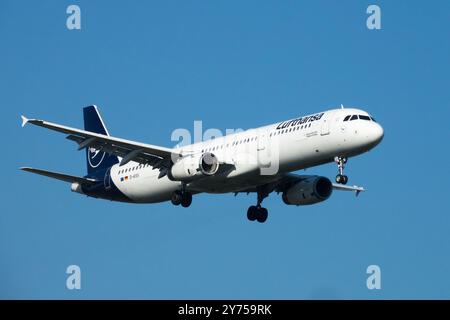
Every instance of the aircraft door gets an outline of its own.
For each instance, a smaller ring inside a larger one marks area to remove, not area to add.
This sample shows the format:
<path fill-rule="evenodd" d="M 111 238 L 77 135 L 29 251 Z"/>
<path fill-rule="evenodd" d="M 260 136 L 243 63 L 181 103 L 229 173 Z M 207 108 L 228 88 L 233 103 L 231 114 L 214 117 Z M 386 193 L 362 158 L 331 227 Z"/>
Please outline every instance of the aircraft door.
<path fill-rule="evenodd" d="M 258 133 L 257 148 L 257 152 L 258 164 L 263 167 L 267 167 L 270 166 L 271 162 L 270 153 L 270 148 L 267 134 L 266 130 L 260 130 Z"/>
<path fill-rule="evenodd" d="M 330 122 L 331 118 L 330 114 L 325 114 L 323 118 L 322 117 L 321 134 L 322 136 L 327 135 L 330 133 Z"/>

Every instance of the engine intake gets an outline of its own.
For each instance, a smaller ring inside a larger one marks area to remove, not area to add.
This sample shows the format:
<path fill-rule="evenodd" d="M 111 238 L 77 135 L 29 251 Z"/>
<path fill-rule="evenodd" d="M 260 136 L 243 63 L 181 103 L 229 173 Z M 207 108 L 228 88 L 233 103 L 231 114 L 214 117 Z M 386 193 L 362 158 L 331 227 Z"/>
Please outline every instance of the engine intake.
<path fill-rule="evenodd" d="M 213 175 L 218 171 L 219 167 L 219 162 L 216 156 L 212 153 L 206 152 L 199 156 L 198 155 L 186 156 L 174 163 L 169 171 L 169 179 L 177 181 L 184 181 L 193 180 L 199 178 L 203 176 L 209 176 Z"/>
<path fill-rule="evenodd" d="M 219 162 L 217 158 L 214 154 L 210 153 L 204 153 L 200 158 L 199 166 L 201 171 L 204 175 L 212 175 L 216 173 L 219 167 Z"/>
<path fill-rule="evenodd" d="M 332 193 L 332 184 L 329 179 L 325 177 L 316 176 L 312 176 L 308 178 L 300 181 L 292 186 L 283 193 L 282 198 L 285 204 L 292 205 L 308 205 L 313 204 L 324 201 L 330 197 Z"/>

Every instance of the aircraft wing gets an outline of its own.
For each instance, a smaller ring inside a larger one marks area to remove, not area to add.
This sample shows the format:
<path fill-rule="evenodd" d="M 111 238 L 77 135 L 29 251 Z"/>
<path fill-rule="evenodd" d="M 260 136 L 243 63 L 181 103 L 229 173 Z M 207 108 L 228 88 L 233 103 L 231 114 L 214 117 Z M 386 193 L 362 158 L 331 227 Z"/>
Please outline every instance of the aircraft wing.
<path fill-rule="evenodd" d="M 79 145 L 78 151 L 85 148 L 93 148 L 122 158 L 120 165 L 124 165 L 130 161 L 135 161 L 142 164 L 148 164 L 155 168 L 167 168 L 170 164 L 170 160 L 172 156 L 180 158 L 181 154 L 173 152 L 172 149 L 123 139 L 65 126 L 37 119 L 28 119 L 22 115 L 22 127 L 28 123 L 66 134 L 68 134 L 67 139 L 74 141 Z"/>
<path fill-rule="evenodd" d="M 299 175 L 290 173 L 285 175 L 280 179 L 280 182 L 278 190 L 278 191 L 282 191 L 279 189 L 283 189 L 289 186 L 306 178 L 309 178 L 310 176 Z M 343 191 L 354 191 L 357 197 L 361 191 L 362 192 L 366 190 L 362 187 L 356 186 L 357 185 L 352 186 L 342 185 L 343 184 L 332 183 L 332 185 L 333 189 Z"/>
<path fill-rule="evenodd" d="M 362 187 L 356 186 L 357 185 L 351 186 L 349 186 L 340 184 L 332 183 L 333 189 L 344 191 L 352 191 L 356 192 L 356 196 L 358 196 L 360 192 L 362 192 L 366 190 Z"/>
<path fill-rule="evenodd" d="M 235 194 L 240 193 L 245 193 L 256 192 L 259 186 L 265 186 L 269 193 L 274 191 L 278 193 L 283 192 L 291 186 L 296 183 L 311 177 L 310 175 L 301 175 L 290 173 L 286 174 L 283 174 L 274 179 L 272 182 L 266 183 L 261 183 L 261 185 L 242 190 L 238 192 L 235 192 Z M 350 186 L 332 183 L 332 187 L 336 190 L 347 191 L 354 191 L 357 197 L 361 191 L 362 192 L 366 190 L 362 187 L 356 186 Z"/>
<path fill-rule="evenodd" d="M 282 189 L 302 180 L 309 178 L 310 176 L 299 175 L 290 173 L 283 176 L 280 181 L 280 186 Z M 361 191 L 362 192 L 366 190 L 362 187 L 356 186 L 357 185 L 351 186 L 349 186 L 340 184 L 332 183 L 332 185 L 333 189 L 337 190 L 346 191 L 354 191 L 356 194 L 357 197 Z"/>
<path fill-rule="evenodd" d="M 20 167 L 21 170 L 41 175 L 45 176 L 70 183 L 77 182 L 81 184 L 88 185 L 97 183 L 99 181 L 95 179 L 79 177 L 60 173 L 48 171 L 46 170 L 38 169 L 27 167 Z"/>

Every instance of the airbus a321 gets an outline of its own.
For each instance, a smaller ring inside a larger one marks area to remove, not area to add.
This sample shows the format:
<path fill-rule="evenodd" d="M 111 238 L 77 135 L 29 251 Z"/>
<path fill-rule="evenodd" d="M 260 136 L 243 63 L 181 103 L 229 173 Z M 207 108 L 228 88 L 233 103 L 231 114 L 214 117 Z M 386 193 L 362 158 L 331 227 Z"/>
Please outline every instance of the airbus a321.
<path fill-rule="evenodd" d="M 247 218 L 251 221 L 266 222 L 269 213 L 262 205 L 263 200 L 272 192 L 281 193 L 283 202 L 288 205 L 311 205 L 328 199 L 334 190 L 354 191 L 357 195 L 365 188 L 347 185 L 348 177 L 343 173 L 348 158 L 365 153 L 379 144 L 383 138 L 383 129 L 368 112 L 359 109 L 343 107 L 297 118 L 181 147 L 169 148 L 117 138 L 110 135 L 96 106 L 90 106 L 83 109 L 84 121 L 84 130 L 36 119 L 28 119 L 22 115 L 22 127 L 28 123 L 66 134 L 68 139 L 78 144 L 78 150 L 86 149 L 87 175 L 77 176 L 22 166 L 22 170 L 38 174 L 70 183 L 72 191 L 92 197 L 131 203 L 154 203 L 168 201 L 177 206 L 190 207 L 193 195 L 201 193 L 217 194 L 228 193 L 256 193 L 256 203 L 247 209 Z M 334 183 L 324 176 L 295 174 L 291 172 L 333 162 L 337 165 L 338 173 Z"/>

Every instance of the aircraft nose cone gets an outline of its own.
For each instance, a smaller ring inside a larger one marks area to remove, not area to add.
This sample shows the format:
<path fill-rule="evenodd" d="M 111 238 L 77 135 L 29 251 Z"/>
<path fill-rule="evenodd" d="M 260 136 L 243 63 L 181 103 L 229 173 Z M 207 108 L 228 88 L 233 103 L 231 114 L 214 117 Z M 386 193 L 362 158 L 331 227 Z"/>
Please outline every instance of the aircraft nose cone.
<path fill-rule="evenodd" d="M 371 139 L 373 144 L 376 145 L 380 143 L 384 136 L 384 131 L 382 127 L 382 126 L 377 123 L 373 123 L 373 125 L 371 129 Z"/>

